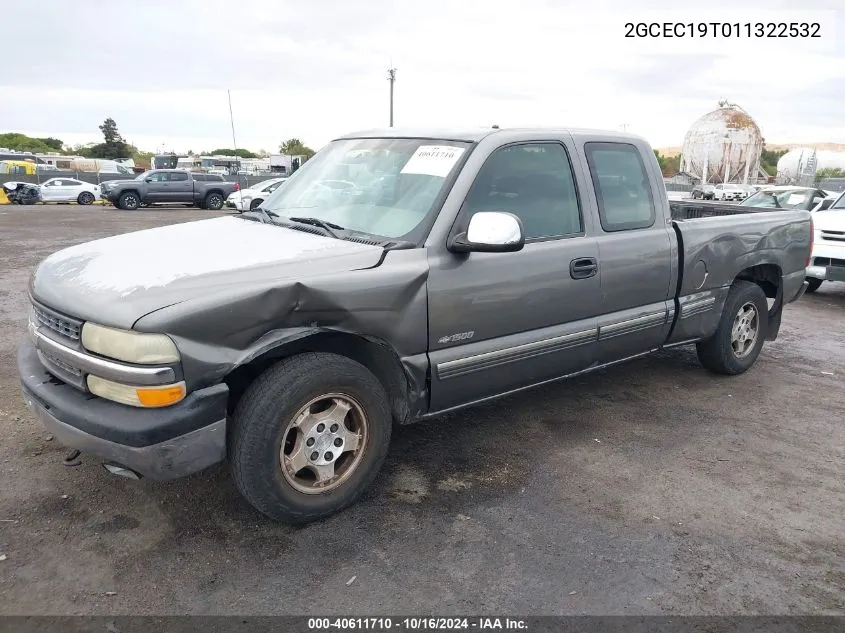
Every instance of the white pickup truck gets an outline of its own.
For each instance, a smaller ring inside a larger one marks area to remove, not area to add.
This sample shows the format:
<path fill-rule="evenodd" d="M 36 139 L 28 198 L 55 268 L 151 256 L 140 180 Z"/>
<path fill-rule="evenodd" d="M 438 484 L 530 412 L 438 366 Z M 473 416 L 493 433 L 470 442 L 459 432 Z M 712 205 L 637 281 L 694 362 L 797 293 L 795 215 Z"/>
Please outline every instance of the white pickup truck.
<path fill-rule="evenodd" d="M 815 292 L 824 281 L 845 281 L 845 191 L 826 209 L 818 211 L 813 214 L 814 229 L 814 238 L 811 259 L 806 271 L 806 279 L 809 285 L 806 292 Z"/>

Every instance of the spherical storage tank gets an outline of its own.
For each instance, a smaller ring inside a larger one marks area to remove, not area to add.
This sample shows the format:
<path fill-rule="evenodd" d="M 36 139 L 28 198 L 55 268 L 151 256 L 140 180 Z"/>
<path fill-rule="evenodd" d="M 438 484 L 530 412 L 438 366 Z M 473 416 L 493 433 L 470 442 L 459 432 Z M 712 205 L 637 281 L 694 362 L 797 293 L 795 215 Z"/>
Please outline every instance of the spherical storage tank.
<path fill-rule="evenodd" d="M 695 122 L 686 134 L 682 148 L 681 169 L 703 182 L 715 183 L 730 182 L 745 182 L 756 179 L 759 171 L 761 153 L 763 148 L 763 138 L 757 125 L 751 117 L 737 105 L 720 102 L 718 109 L 704 115 Z"/>
<path fill-rule="evenodd" d="M 816 172 L 823 169 L 838 169 L 845 170 L 845 151 L 817 150 L 811 148 L 792 148 L 777 161 L 777 183 L 787 185 L 812 185 L 815 180 Z"/>

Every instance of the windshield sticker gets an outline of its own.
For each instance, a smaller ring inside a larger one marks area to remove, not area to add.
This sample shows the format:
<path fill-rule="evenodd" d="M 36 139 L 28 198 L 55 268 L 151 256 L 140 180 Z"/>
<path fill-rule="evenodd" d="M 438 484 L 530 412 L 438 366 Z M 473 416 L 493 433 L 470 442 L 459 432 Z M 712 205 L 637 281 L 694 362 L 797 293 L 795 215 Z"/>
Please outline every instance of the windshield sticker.
<path fill-rule="evenodd" d="M 788 198 L 786 203 L 789 205 L 797 205 L 802 203 L 806 201 L 807 197 L 803 194 L 790 194 Z"/>
<path fill-rule="evenodd" d="M 399 173 L 406 174 L 415 174 L 446 177 L 452 168 L 466 150 L 460 147 L 423 145 L 418 148 Z"/>

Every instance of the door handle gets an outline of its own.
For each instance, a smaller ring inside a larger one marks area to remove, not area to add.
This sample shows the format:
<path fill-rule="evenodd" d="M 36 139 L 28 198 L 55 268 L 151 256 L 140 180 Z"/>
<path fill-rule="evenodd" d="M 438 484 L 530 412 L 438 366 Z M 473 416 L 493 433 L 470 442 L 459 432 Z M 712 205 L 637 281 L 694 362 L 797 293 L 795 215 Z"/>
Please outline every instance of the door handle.
<path fill-rule="evenodd" d="M 596 258 L 578 258 L 572 260 L 570 264 L 570 276 L 574 279 L 582 279 L 589 278 L 596 275 L 598 270 L 598 264 Z"/>

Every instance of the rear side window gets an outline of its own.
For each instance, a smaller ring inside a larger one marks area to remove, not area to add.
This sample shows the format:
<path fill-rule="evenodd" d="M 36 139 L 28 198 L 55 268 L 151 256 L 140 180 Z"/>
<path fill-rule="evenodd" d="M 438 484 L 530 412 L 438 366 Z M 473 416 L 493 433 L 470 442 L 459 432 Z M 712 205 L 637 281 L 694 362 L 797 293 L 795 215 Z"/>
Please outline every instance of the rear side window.
<path fill-rule="evenodd" d="M 172 172 L 170 175 L 170 181 L 186 181 L 189 179 L 187 173 L 181 172 Z"/>
<path fill-rule="evenodd" d="M 650 182 L 639 151 L 634 145 L 623 143 L 601 142 L 591 142 L 584 145 L 593 184 L 596 192 L 602 228 L 607 232 L 647 228 L 654 225 L 656 215 Z"/>

